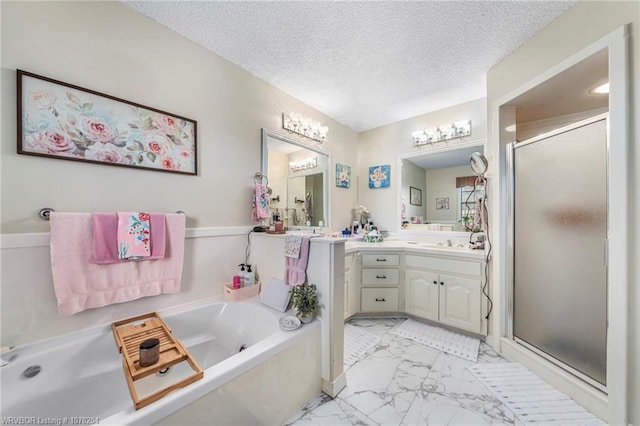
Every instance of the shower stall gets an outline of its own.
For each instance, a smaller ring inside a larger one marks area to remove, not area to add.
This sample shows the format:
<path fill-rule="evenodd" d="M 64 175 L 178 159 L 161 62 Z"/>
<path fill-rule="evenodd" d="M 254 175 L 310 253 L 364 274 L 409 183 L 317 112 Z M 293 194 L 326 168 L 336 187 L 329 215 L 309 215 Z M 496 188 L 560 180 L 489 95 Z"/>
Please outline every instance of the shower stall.
<path fill-rule="evenodd" d="M 607 303 L 607 136 L 608 116 L 603 114 L 523 142 L 511 143 L 507 148 L 507 159 L 510 177 L 510 245 L 512 286 L 508 286 L 508 334 L 517 342 L 606 393 Z"/>

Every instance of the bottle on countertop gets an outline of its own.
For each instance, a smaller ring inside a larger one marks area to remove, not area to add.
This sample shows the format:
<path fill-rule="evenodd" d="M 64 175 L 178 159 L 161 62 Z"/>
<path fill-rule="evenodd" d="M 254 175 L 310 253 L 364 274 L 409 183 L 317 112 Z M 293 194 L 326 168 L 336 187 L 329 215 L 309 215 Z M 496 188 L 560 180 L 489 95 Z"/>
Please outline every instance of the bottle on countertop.
<path fill-rule="evenodd" d="M 242 288 L 243 286 L 244 288 L 247 277 L 246 279 L 246 272 L 245 268 L 246 264 L 243 263 L 238 266 L 240 266 L 240 270 L 238 273 L 239 278 L 240 276 L 240 282 Z"/>
<path fill-rule="evenodd" d="M 233 288 L 236 289 L 240 289 L 242 285 L 241 278 L 239 275 L 235 275 L 233 278 Z"/>
<path fill-rule="evenodd" d="M 245 276 L 245 281 L 244 286 L 251 286 L 255 284 L 255 272 L 251 270 L 251 265 L 247 263 L 247 270 Z"/>

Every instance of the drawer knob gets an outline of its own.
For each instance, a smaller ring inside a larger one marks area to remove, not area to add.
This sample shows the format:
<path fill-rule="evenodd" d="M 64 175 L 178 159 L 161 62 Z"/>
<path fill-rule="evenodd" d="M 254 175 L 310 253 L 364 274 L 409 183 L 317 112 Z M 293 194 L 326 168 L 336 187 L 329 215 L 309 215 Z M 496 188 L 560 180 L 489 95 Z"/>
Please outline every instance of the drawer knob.
<path fill-rule="evenodd" d="M 383 275 L 384 276 L 381 276 L 377 275 L 376 278 L 379 279 L 386 279 L 387 277 Z"/>
<path fill-rule="evenodd" d="M 439 283 L 435 280 L 434 279 L 433 284 L 437 285 Z"/>
<path fill-rule="evenodd" d="M 378 302 L 384 302 L 387 300 L 384 298 L 376 298 L 375 301 Z"/>
<path fill-rule="evenodd" d="M 387 259 L 385 258 L 379 259 L 381 258 L 376 258 L 376 261 L 381 262 L 387 261 Z"/>
<path fill-rule="evenodd" d="M 443 283 L 441 280 L 440 285 L 444 285 L 444 281 Z"/>

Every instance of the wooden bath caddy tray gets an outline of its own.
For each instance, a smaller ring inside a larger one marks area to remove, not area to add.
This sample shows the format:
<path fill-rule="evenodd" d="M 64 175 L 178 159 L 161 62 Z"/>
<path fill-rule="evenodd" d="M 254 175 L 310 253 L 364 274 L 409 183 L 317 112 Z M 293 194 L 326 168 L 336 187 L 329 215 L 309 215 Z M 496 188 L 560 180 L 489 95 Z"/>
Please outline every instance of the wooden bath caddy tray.
<path fill-rule="evenodd" d="M 169 393 L 203 378 L 203 371 L 194 359 L 179 341 L 173 335 L 171 330 L 160 316 L 155 312 L 151 312 L 112 323 L 112 329 L 116 343 L 123 356 L 123 366 L 129 389 L 137 410 L 163 397 Z M 194 374 L 142 398 L 139 397 L 134 382 L 172 366 L 186 361 L 193 370 Z M 160 342 L 160 356 L 158 362 L 150 366 L 142 367 L 139 362 L 139 347 L 142 342 L 151 338 L 157 338 Z"/>

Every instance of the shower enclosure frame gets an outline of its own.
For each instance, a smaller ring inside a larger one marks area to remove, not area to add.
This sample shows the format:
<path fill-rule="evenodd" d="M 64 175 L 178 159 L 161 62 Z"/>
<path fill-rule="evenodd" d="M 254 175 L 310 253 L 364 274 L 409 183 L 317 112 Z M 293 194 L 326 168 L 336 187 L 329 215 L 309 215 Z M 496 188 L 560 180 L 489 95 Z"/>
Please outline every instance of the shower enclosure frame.
<path fill-rule="evenodd" d="M 629 396 L 630 352 L 629 333 L 630 321 L 629 302 L 630 270 L 630 253 L 629 166 L 630 122 L 629 25 L 621 25 L 601 38 L 577 48 L 574 53 L 520 84 L 516 88 L 502 94 L 490 103 L 491 133 L 487 147 L 490 162 L 489 181 L 491 192 L 498 195 L 489 200 L 493 224 L 492 240 L 494 252 L 491 264 L 492 276 L 490 291 L 496 307 L 489 329 L 487 341 L 509 359 L 520 362 L 540 376 L 546 381 L 565 393 L 611 424 L 627 424 L 630 413 Z M 613 167 L 609 169 L 608 181 L 609 203 L 607 212 L 610 223 L 609 236 L 609 270 L 607 364 L 607 395 L 525 348 L 507 337 L 508 294 L 510 266 L 507 260 L 507 218 L 509 209 L 506 197 L 506 144 L 514 141 L 515 133 L 510 133 L 509 126 L 515 125 L 515 111 L 510 111 L 509 103 L 517 97 L 604 48 L 608 49 L 610 91 L 609 98 L 609 162 Z"/>
<path fill-rule="evenodd" d="M 506 161 L 507 171 L 506 175 L 507 211 L 507 262 L 509 273 L 507 277 L 508 283 L 506 290 L 506 305 L 507 309 L 506 322 L 506 337 L 534 352 L 538 355 L 560 367 L 601 391 L 607 393 L 607 387 L 575 368 L 514 334 L 515 286 L 515 221 L 515 166 L 515 149 L 539 142 L 604 120 L 606 124 L 606 146 L 607 156 L 605 160 L 606 175 L 608 176 L 610 167 L 608 152 L 609 152 L 609 113 L 607 112 L 569 125 L 521 142 L 510 143 L 506 147 Z M 607 216 L 606 224 L 604 252 L 605 284 L 608 293 L 609 278 L 608 269 L 608 251 L 609 221 Z M 609 187 L 606 191 L 606 197 L 607 207 L 609 204 Z M 608 321 L 608 314 L 607 310 L 604 321 Z"/>

